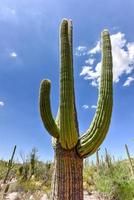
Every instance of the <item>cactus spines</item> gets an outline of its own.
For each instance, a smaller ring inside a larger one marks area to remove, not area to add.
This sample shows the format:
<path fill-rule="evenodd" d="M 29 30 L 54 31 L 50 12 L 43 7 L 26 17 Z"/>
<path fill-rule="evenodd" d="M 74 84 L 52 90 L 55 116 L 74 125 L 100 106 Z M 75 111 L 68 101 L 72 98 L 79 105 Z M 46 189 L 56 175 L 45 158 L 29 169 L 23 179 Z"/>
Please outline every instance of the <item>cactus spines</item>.
<path fill-rule="evenodd" d="M 107 133 L 109 126 L 111 117 L 113 100 L 112 99 L 112 62 L 111 45 L 109 32 L 105 29 L 102 33 L 102 64 L 100 81 L 98 102 L 96 112 L 92 122 L 87 131 L 81 137 L 79 133 L 75 100 L 74 83 L 73 70 L 72 29 L 72 21 L 67 19 L 63 19 L 61 23 L 60 30 L 60 99 L 57 117 L 54 119 L 51 112 L 50 101 L 50 80 L 45 80 L 41 83 L 40 96 L 40 109 L 41 117 L 45 127 L 48 131 L 53 137 L 52 141 L 55 152 L 55 161 L 53 183 L 52 199 L 77 200 L 75 199 L 83 200 L 82 189 L 82 176 L 81 174 L 83 166 L 83 159 L 92 154 L 98 149 L 100 145 L 103 141 Z M 79 171 L 75 165 L 75 161 L 79 166 Z M 78 173 L 80 173 L 80 177 L 78 182 Z"/>

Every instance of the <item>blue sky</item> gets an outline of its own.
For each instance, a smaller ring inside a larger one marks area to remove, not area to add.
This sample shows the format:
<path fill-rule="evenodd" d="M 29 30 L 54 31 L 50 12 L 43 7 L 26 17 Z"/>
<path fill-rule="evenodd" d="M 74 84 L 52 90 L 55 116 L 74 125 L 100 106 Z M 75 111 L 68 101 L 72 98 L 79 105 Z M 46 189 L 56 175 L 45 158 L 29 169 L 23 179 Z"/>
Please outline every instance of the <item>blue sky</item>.
<path fill-rule="evenodd" d="M 133 106 L 134 96 L 134 30 L 132 24 L 134 17 L 133 9 L 134 5 L 134 0 L 87 0 L 83 1 L 77 0 L 28 0 L 0 0 L 0 158 L 8 159 L 15 144 L 17 145 L 17 152 L 16 156 L 19 157 L 20 151 L 29 153 L 34 146 L 38 149 L 39 158 L 43 160 L 51 160 L 53 157 L 53 150 L 51 146 L 51 138 L 44 128 L 40 118 L 38 106 L 38 98 L 40 81 L 44 78 L 49 78 L 52 82 L 52 89 L 51 98 L 53 114 L 56 115 L 58 106 L 59 96 L 59 26 L 62 18 L 71 18 L 73 21 L 73 27 L 74 65 L 74 69 L 76 96 L 76 100 L 80 130 L 83 132 L 87 129 L 93 117 L 97 100 L 99 75 L 100 69 L 100 33 L 104 28 L 108 28 L 111 34 L 113 50 L 114 76 L 114 104 L 111 125 L 107 136 L 101 148 L 101 153 L 104 154 L 104 148 L 107 147 L 110 153 L 118 157 L 125 157 L 124 143 L 128 144 L 131 154 L 134 155 L 134 110 Z"/>

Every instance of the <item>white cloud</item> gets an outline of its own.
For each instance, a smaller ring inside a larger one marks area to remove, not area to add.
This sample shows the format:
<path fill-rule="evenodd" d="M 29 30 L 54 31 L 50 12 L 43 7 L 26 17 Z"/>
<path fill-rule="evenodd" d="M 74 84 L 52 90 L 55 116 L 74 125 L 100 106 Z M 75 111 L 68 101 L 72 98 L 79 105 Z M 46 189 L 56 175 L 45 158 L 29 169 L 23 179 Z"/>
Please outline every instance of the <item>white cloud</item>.
<path fill-rule="evenodd" d="M 18 56 L 16 52 L 11 52 L 10 55 L 11 57 L 16 58 Z"/>
<path fill-rule="evenodd" d="M 87 105 L 83 105 L 82 108 L 85 109 L 89 109 L 89 106 Z"/>
<path fill-rule="evenodd" d="M 3 101 L 0 101 L 0 107 L 3 107 L 5 105 Z"/>
<path fill-rule="evenodd" d="M 91 58 L 90 58 L 86 60 L 85 59 L 85 63 L 91 65 L 94 63 L 95 59 Z"/>
<path fill-rule="evenodd" d="M 98 87 L 98 84 L 100 77 L 101 63 L 98 63 L 96 66 L 95 71 L 92 66 L 83 66 L 82 70 L 80 74 L 81 77 L 83 75 L 85 80 L 91 80 L 91 85 L 96 87 L 97 85 Z"/>
<path fill-rule="evenodd" d="M 86 55 L 87 53 L 88 48 L 85 46 L 79 46 L 76 48 L 75 55 L 78 56 Z"/>
<path fill-rule="evenodd" d="M 111 36 L 112 49 L 113 61 L 113 82 L 115 83 L 119 82 L 119 81 L 123 74 L 127 76 L 133 72 L 134 68 L 134 42 L 130 42 L 128 43 L 125 37 L 125 34 L 120 32 L 117 33 L 112 35 Z M 94 86 L 98 86 L 99 81 L 100 77 L 101 66 L 101 62 L 98 62 L 95 67 L 94 67 L 92 63 L 89 63 L 89 67 L 87 61 L 88 60 L 85 60 L 86 66 L 83 67 L 81 72 L 80 75 L 83 75 L 85 80 L 91 80 L 91 85 Z M 101 52 L 100 41 L 98 41 L 96 46 L 92 49 L 88 51 L 89 55 L 89 56 L 93 55 L 92 59 L 95 59 L 96 54 Z M 132 82 L 132 80 L 129 79 L 129 82 Z M 127 82 L 127 77 L 126 80 Z"/>
<path fill-rule="evenodd" d="M 88 54 L 95 54 L 99 52 L 100 52 L 101 49 L 100 45 L 100 41 L 98 41 L 95 47 L 88 51 Z"/>
<path fill-rule="evenodd" d="M 91 107 L 92 109 L 96 109 L 98 107 L 96 105 L 92 105 Z"/>
<path fill-rule="evenodd" d="M 128 86 L 134 81 L 134 77 L 128 77 L 126 81 L 125 81 L 123 85 L 124 87 Z"/>
<path fill-rule="evenodd" d="M 129 58 L 133 60 L 134 58 L 134 42 L 130 42 L 132 43 L 128 43 L 127 46 L 129 53 Z"/>

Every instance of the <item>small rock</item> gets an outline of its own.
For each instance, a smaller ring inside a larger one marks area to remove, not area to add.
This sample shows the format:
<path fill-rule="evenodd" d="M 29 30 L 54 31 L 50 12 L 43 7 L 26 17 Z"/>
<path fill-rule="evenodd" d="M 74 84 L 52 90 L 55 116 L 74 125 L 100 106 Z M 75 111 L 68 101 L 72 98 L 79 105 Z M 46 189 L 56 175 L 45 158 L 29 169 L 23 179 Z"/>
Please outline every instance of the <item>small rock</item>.
<path fill-rule="evenodd" d="M 47 195 L 45 193 L 41 198 L 40 200 L 48 200 Z"/>
<path fill-rule="evenodd" d="M 32 200 L 33 200 L 33 195 L 31 195 L 29 199 Z"/>
<path fill-rule="evenodd" d="M 6 197 L 5 199 L 10 200 L 18 200 L 18 193 L 16 192 L 11 192 L 13 193 L 9 193 Z"/>

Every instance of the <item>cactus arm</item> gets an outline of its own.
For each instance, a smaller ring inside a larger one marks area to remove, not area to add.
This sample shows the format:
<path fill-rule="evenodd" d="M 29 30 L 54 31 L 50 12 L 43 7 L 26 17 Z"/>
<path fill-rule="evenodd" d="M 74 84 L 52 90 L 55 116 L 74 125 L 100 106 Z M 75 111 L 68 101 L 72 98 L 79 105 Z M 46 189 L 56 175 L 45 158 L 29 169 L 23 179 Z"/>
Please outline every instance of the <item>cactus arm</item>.
<path fill-rule="evenodd" d="M 72 20 L 69 20 L 68 23 L 69 24 L 68 27 L 68 33 L 69 39 L 70 49 L 71 59 L 72 75 L 73 73 L 73 55 L 72 57 L 73 53 L 73 38 L 72 40 L 73 31 Z M 74 85 L 73 87 L 73 95 L 74 101 L 73 102 L 74 106 L 73 104 L 74 108 L 74 116 L 75 124 L 77 131 L 78 135 L 79 133 L 79 128 L 77 116 L 77 113 L 75 100 L 75 96 Z"/>
<path fill-rule="evenodd" d="M 40 107 L 40 112 L 43 123 L 48 132 L 54 137 L 57 138 L 59 137 L 59 129 L 52 115 L 50 103 L 50 96 L 51 82 L 48 80 L 44 80 L 41 82 L 40 93 L 40 101 L 39 99 Z"/>
<path fill-rule="evenodd" d="M 86 133 L 81 136 L 77 145 L 77 151 L 81 158 L 82 157 L 86 157 L 94 153 L 98 148 L 103 141 L 107 133 L 110 124 L 110 120 L 112 112 L 112 106 L 113 102 L 112 97 L 112 62 L 111 45 L 110 38 L 109 34 L 107 30 L 104 30 L 102 34 L 102 50 L 103 48 L 102 61 L 101 78 L 100 85 L 99 94 L 96 112 L 90 127 L 89 128 L 86 132 Z"/>
<path fill-rule="evenodd" d="M 61 41 L 60 45 L 61 57 L 61 61 L 60 74 L 61 72 L 60 81 L 60 134 L 59 141 L 61 145 L 64 149 L 71 149 L 75 147 L 77 143 L 78 139 L 78 134 L 76 122 L 76 114 L 74 106 L 75 105 L 74 92 L 74 82 L 73 73 L 73 69 L 72 48 L 72 24 L 70 20 L 68 20 L 64 19 L 61 24 L 61 29 L 60 33 Z"/>

